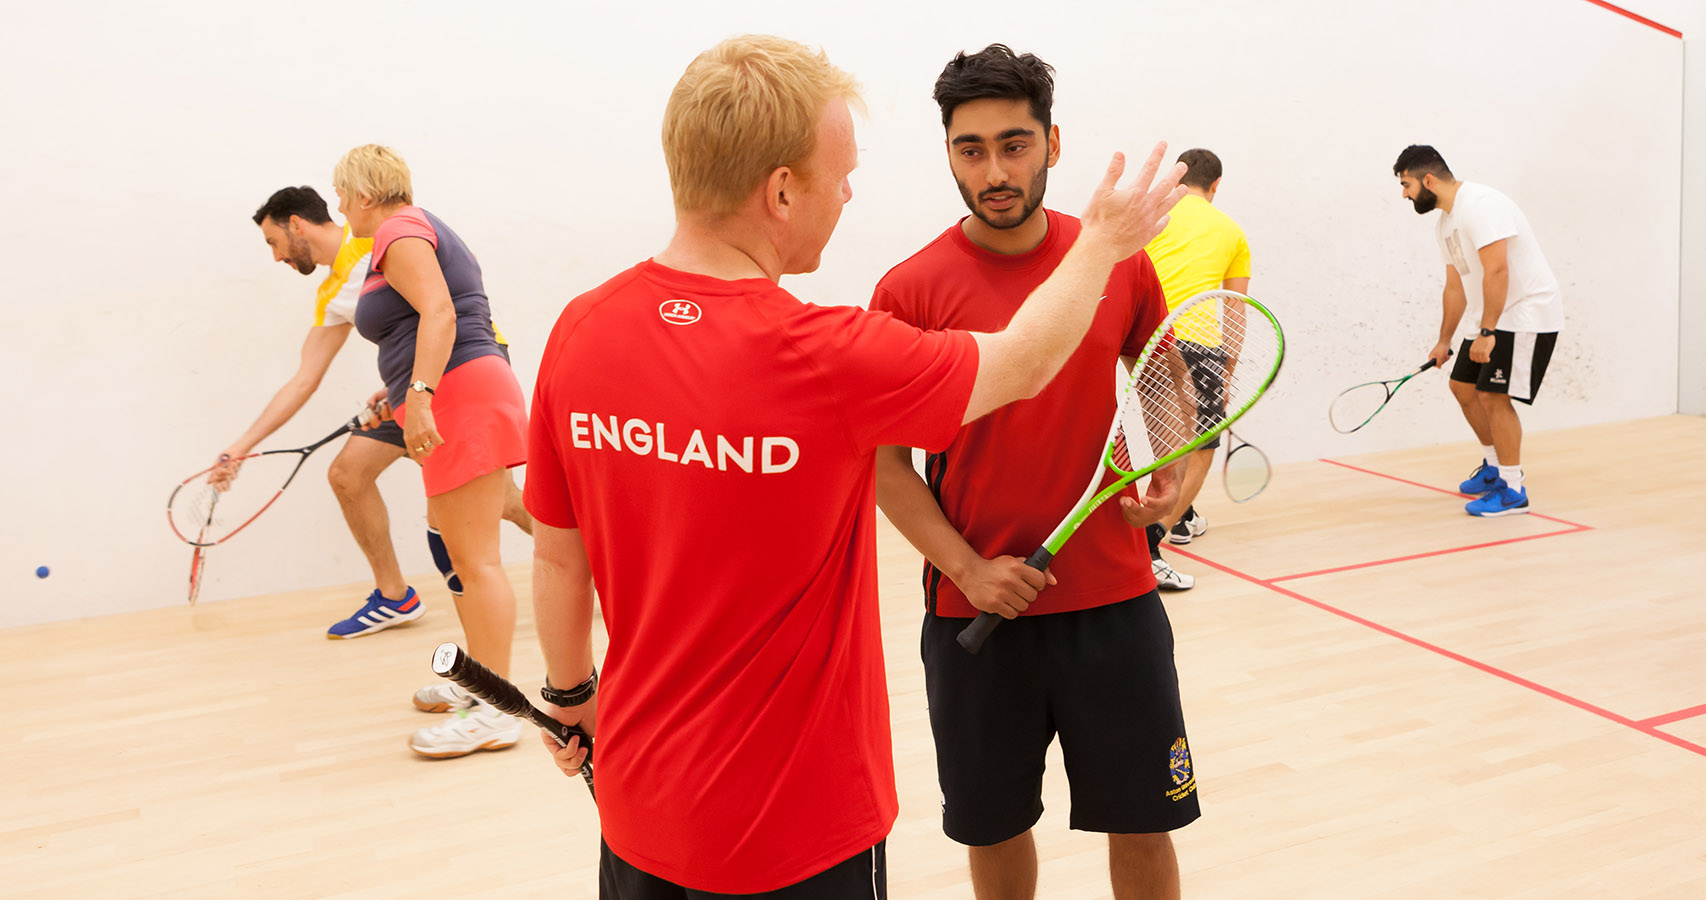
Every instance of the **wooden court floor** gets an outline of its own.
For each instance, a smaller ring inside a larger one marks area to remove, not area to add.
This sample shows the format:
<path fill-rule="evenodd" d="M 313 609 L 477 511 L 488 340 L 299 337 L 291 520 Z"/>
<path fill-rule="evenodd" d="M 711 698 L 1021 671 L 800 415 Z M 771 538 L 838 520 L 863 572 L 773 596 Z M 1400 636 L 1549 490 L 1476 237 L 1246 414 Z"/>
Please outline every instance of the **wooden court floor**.
<path fill-rule="evenodd" d="M 1281 466 L 1269 491 L 1246 507 L 1228 503 L 1213 479 L 1202 496 L 1210 531 L 1172 557 L 1199 585 L 1168 600 L 1204 817 L 1176 835 L 1187 898 L 1706 898 L 1706 479 L 1706 420 L 1678 416 L 1530 435 L 1525 452 L 1536 516 L 1472 521 L 1446 489 L 1462 478 L 1475 451 L 1464 444 Z M 414 580 L 433 608 L 420 623 L 352 642 L 325 641 L 323 627 L 347 613 L 365 587 L 301 592 L 0 632 L 0 681 L 10 702 L 0 749 L 0 895 L 24 897 L 595 897 L 596 815 L 582 785 L 558 775 L 530 736 L 518 749 L 441 762 L 413 758 L 404 739 L 433 718 L 410 708 L 409 692 L 430 680 L 430 649 L 458 635 L 448 597 L 434 575 Z M 917 556 L 886 524 L 881 533 L 884 613 L 902 812 L 889 843 L 891 897 L 970 898 L 962 850 L 943 837 L 917 650 Z M 1108 897 L 1103 839 L 1066 830 L 1066 784 L 1054 757 L 1039 829 L 1042 898 Z M 526 560 L 511 566 L 523 602 L 516 679 L 536 686 L 542 671 L 527 609 Z"/>

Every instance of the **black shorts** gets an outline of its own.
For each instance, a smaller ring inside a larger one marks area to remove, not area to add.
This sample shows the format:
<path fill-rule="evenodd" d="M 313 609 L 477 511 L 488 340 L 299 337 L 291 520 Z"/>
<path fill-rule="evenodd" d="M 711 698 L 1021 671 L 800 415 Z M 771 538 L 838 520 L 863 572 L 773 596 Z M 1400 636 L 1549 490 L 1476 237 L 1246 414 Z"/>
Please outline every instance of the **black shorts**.
<path fill-rule="evenodd" d="M 401 426 L 394 420 L 389 420 L 370 430 L 355 430 L 352 435 L 371 439 L 400 448 L 404 448 L 404 438 Z"/>
<path fill-rule="evenodd" d="M 965 651 L 954 639 L 971 620 L 926 614 L 921 641 L 930 719 L 936 747 L 945 834 L 959 843 L 983 847 L 1008 840 L 1031 828 L 1041 815 L 1045 752 L 1058 733 L 1071 791 L 1071 829 L 1105 833 L 1159 833 L 1181 828 L 1200 815 L 1173 659 L 1173 633 L 1158 594 L 1153 591 L 1137 598 L 1087 610 L 1030 616 L 1004 622 L 976 656 Z"/>
<path fill-rule="evenodd" d="M 599 888 L 600 900 L 709 900 L 713 898 L 746 897 L 772 900 L 887 900 L 885 841 L 807 879 L 776 890 L 762 893 L 733 895 L 689 889 L 642 871 L 618 857 L 601 841 Z"/>
<path fill-rule="evenodd" d="M 1458 382 L 1475 384 L 1477 391 L 1509 395 L 1512 400 L 1531 405 L 1541 384 L 1556 343 L 1557 332 L 1516 332 L 1496 330 L 1495 345 L 1487 364 L 1476 363 L 1469 357 L 1473 339 L 1463 339 L 1449 379 Z"/>
<path fill-rule="evenodd" d="M 1182 357 L 1187 367 L 1196 394 L 1198 434 L 1204 432 L 1225 417 L 1225 374 L 1227 355 L 1223 348 L 1206 346 L 1182 340 L 1179 345 Z M 1220 439 L 1218 435 L 1200 449 L 1213 449 L 1220 447 Z"/>

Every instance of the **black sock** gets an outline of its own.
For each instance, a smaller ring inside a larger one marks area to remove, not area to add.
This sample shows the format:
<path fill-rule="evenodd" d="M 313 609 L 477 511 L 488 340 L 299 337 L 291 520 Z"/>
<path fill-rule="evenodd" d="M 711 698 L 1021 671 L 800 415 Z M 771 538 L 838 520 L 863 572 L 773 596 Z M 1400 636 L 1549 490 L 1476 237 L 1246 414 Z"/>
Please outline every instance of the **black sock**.
<path fill-rule="evenodd" d="M 1160 545 L 1166 535 L 1166 529 L 1161 525 L 1157 523 L 1148 525 L 1146 530 L 1150 553 L 1152 560 L 1157 560 L 1161 558 Z"/>

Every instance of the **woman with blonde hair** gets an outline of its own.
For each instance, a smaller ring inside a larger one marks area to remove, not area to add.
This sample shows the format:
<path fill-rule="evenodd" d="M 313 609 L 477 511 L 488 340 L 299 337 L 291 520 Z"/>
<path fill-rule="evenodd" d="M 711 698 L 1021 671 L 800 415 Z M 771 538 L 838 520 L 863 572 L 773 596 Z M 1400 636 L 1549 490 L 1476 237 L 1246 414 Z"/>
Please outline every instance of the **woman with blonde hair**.
<path fill-rule="evenodd" d="M 372 259 L 354 316 L 355 329 L 379 347 L 378 361 L 389 409 L 403 427 L 405 452 L 421 465 L 430 518 L 440 531 L 464 590 L 455 602 L 469 653 L 495 672 L 507 675 L 515 617 L 515 596 L 500 561 L 499 532 L 510 468 L 525 463 L 527 419 L 523 394 L 494 333 L 479 266 L 469 248 L 441 219 L 414 205 L 409 170 L 403 159 L 389 148 L 369 144 L 349 151 L 333 169 L 340 210 L 356 237 L 373 237 Z M 451 720 L 414 732 L 409 746 L 420 755 L 443 758 L 514 745 L 522 725 L 450 684 L 437 684 L 417 691 L 414 704 L 423 710 L 454 712 Z"/>

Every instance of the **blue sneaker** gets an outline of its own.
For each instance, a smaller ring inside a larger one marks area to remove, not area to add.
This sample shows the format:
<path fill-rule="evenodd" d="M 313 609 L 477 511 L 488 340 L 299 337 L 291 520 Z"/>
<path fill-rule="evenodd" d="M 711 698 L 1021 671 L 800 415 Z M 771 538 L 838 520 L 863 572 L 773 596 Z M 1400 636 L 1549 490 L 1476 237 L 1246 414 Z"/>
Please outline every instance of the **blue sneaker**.
<path fill-rule="evenodd" d="M 1499 475 L 1497 466 L 1488 465 L 1484 460 L 1470 476 L 1459 485 L 1459 493 L 1469 496 L 1480 496 L 1488 492 L 1504 488 L 1508 485 Z"/>
<path fill-rule="evenodd" d="M 367 635 L 417 619 L 424 614 L 424 604 L 413 588 L 409 587 L 402 601 L 391 601 L 384 598 L 377 589 L 370 594 L 365 603 L 354 615 L 331 626 L 326 634 L 329 639 L 348 639 Z"/>
<path fill-rule="evenodd" d="M 1496 517 L 1530 512 L 1526 488 L 1512 490 L 1500 479 L 1498 488 L 1467 504 L 1465 508 L 1470 515 L 1481 517 Z"/>

